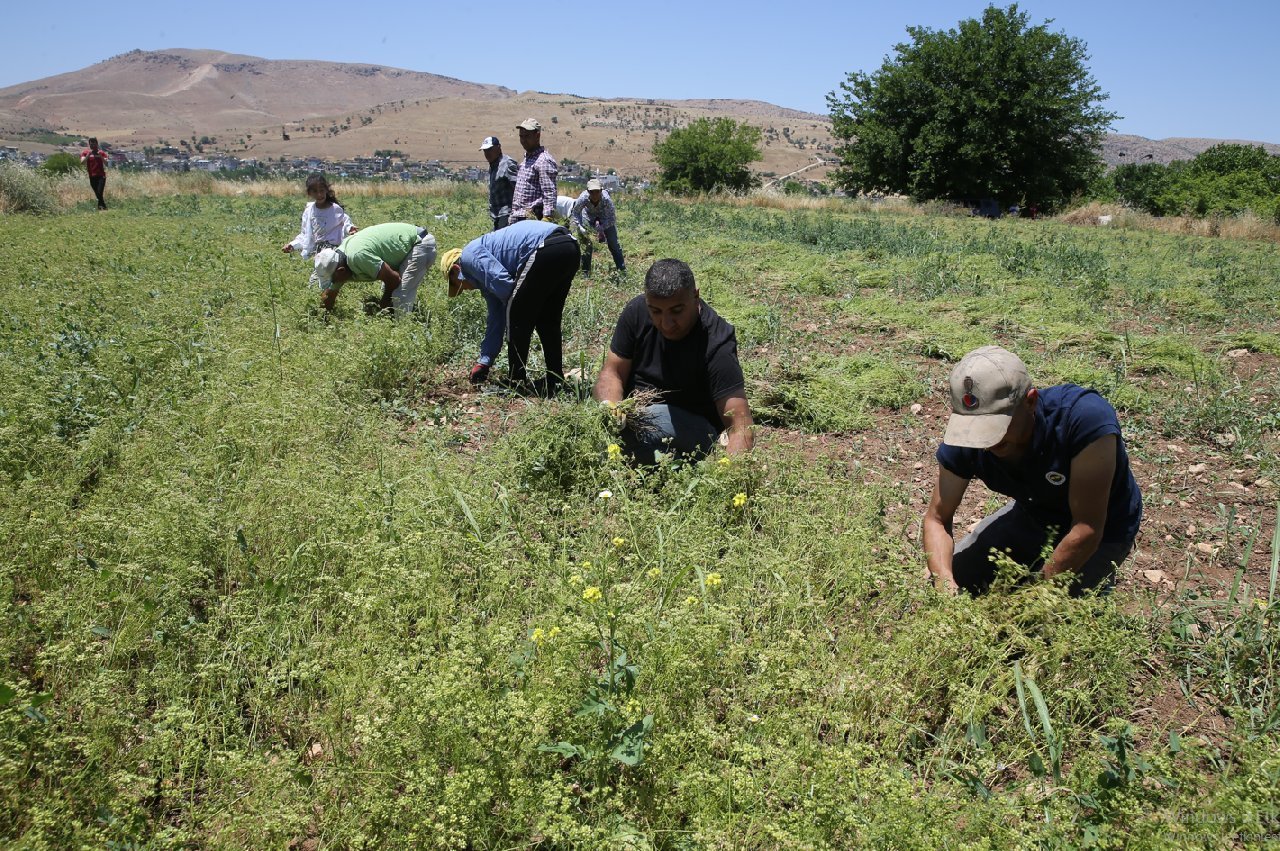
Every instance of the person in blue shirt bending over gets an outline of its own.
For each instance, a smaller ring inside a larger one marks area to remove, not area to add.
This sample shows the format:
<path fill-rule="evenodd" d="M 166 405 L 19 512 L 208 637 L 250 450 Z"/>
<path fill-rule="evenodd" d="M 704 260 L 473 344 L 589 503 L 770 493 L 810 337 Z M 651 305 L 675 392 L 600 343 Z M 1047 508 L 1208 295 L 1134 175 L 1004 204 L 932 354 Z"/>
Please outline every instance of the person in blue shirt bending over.
<path fill-rule="evenodd" d="M 579 242 L 563 226 L 528 218 L 478 237 L 462 248 L 444 252 L 439 263 L 451 299 L 466 290 L 479 290 L 487 303 L 488 311 L 485 334 L 477 361 L 470 369 L 469 380 L 473 385 L 486 382 L 505 339 L 508 345 L 508 382 L 519 391 L 552 396 L 563 380 L 562 317 L 565 303 L 580 262 Z M 526 365 L 534 331 L 541 342 L 546 371 L 544 380 L 529 383 Z"/>
<path fill-rule="evenodd" d="M 949 378 L 952 413 L 936 455 L 939 465 L 938 478 L 923 519 L 923 544 L 932 580 L 940 591 L 982 593 L 990 587 L 997 572 L 992 550 L 1004 553 L 1030 570 L 1042 569 L 1043 577 L 1068 576 L 1073 597 L 1091 589 L 1110 593 L 1118 566 L 1131 552 L 1142 518 L 1141 494 L 1130 468 L 1115 409 L 1097 391 L 1070 384 L 1035 389 L 1020 358 L 998 346 L 987 346 L 968 353 L 954 368 Z M 953 519 L 971 480 L 975 478 L 1012 501 L 982 521 L 957 544 L 953 537 Z"/>

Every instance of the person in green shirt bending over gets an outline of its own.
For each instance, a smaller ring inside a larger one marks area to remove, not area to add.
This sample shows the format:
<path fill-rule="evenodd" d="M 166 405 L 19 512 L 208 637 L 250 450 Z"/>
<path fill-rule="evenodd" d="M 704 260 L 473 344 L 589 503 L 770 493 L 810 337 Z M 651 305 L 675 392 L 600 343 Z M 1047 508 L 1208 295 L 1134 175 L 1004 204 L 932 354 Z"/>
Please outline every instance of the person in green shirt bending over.
<path fill-rule="evenodd" d="M 348 237 L 336 248 L 327 248 L 317 253 L 315 260 L 315 273 L 321 288 L 321 304 L 327 311 L 332 311 L 340 288 L 348 281 L 382 281 L 383 287 L 378 307 L 384 311 L 393 308 L 401 315 L 411 312 L 416 302 L 417 290 L 427 271 L 435 264 L 436 240 L 425 228 L 406 223 L 386 223 L 365 228 Z"/>

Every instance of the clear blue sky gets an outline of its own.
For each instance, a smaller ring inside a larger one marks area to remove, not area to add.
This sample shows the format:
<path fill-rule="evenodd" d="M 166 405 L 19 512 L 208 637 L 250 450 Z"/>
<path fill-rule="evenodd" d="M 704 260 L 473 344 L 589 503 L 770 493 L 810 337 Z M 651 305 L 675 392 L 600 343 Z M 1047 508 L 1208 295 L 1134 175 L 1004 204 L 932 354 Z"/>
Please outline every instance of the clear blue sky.
<path fill-rule="evenodd" d="M 929 0 L 742 3 L 655 0 L 579 2 L 376 3 L 344 1 L 163 3 L 147 0 L 117 4 L 74 1 L 47 6 L 28 0 L 14 0 L 5 14 L 6 45 L 0 56 L 0 88 L 82 68 L 131 49 L 205 48 L 275 59 L 311 59 L 380 64 L 510 87 L 600 97 L 723 98 L 757 99 L 812 112 L 827 113 L 825 97 L 852 71 L 877 69 L 911 24 L 947 30 L 963 18 L 978 17 L 987 3 Z M 1035 24 L 1053 18 L 1052 26 L 1087 43 L 1092 73 L 1110 97 L 1105 106 L 1122 116 L 1113 130 L 1155 138 L 1186 136 L 1280 142 L 1280 0 L 1228 0 L 1210 3 L 1181 0 L 1029 0 L 1019 4 Z M 559 14 L 552 27 L 535 23 L 534 8 Z"/>

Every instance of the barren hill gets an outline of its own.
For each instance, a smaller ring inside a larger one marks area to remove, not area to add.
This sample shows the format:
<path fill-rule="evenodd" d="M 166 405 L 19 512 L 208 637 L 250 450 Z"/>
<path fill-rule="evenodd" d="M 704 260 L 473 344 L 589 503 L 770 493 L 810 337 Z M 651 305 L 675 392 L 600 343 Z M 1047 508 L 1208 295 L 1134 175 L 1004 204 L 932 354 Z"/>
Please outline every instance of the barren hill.
<path fill-rule="evenodd" d="M 452 168 L 483 163 L 477 149 L 480 139 L 493 133 L 505 140 L 507 152 L 519 156 L 514 125 L 529 115 L 544 123 L 543 141 L 557 157 L 632 176 L 653 173 L 652 144 L 670 130 L 700 117 L 729 117 L 761 127 L 763 159 L 755 168 L 765 174 L 821 179 L 828 175 L 834 142 L 829 117 L 750 100 L 594 99 L 577 95 L 524 92 L 427 73 L 374 65 L 300 60 L 271 60 L 210 50 L 172 49 L 160 51 L 132 51 L 74 72 L 0 89 L 0 139 L 22 141 L 39 129 L 79 137 L 95 135 L 105 142 L 129 148 L 212 140 L 202 146 L 206 154 L 217 151 L 245 158 L 317 157 L 334 161 L 391 149 L 415 160 L 439 160 Z M 1104 140 L 1102 155 L 1108 165 L 1187 159 L 1223 140 L 1180 138 L 1156 140 L 1114 133 Z M 1255 142 L 1273 153 L 1280 153 L 1280 145 Z"/>
<path fill-rule="evenodd" d="M 244 157 L 312 156 L 338 159 L 395 149 L 416 160 L 437 159 L 452 165 L 483 163 L 477 149 L 481 138 L 492 133 L 506 139 L 507 152 L 519 154 L 514 125 L 531 114 L 544 123 L 543 141 L 556 155 L 631 175 L 653 171 L 650 149 L 660 134 L 702 116 L 727 116 L 759 126 L 763 132 L 764 160 L 757 169 L 782 175 L 810 166 L 804 176 L 821 177 L 826 167 L 817 167 L 832 143 L 828 118 L 757 101 L 727 100 L 668 101 L 589 98 L 533 92 L 520 93 L 498 86 L 470 83 L 439 75 L 378 66 L 312 61 L 270 60 L 209 50 L 171 49 L 151 52 L 133 51 L 80 70 L 0 90 L 0 138 L 20 140 L 39 128 L 79 136 L 95 135 L 106 142 L 131 148 L 211 137 L 213 149 Z"/>
<path fill-rule="evenodd" d="M 151 52 L 134 50 L 80 70 L 0 90 L 0 131 L 44 127 L 123 141 L 127 136 L 154 137 L 195 132 L 203 136 L 233 127 L 273 126 L 282 122 L 312 119 L 404 99 L 450 97 L 480 100 L 509 97 L 515 93 L 502 87 L 470 83 L 438 75 L 377 66 L 315 61 L 271 60 L 207 50 L 176 49 Z"/>
<path fill-rule="evenodd" d="M 1154 140 L 1139 136 L 1122 134 L 1109 134 L 1104 140 L 1102 148 L 1103 159 L 1108 166 L 1151 162 L 1165 164 L 1178 160 L 1190 159 L 1215 145 L 1227 143 L 1260 146 L 1273 155 L 1280 155 L 1280 145 L 1256 141 L 1174 137 L 1160 140 Z"/>

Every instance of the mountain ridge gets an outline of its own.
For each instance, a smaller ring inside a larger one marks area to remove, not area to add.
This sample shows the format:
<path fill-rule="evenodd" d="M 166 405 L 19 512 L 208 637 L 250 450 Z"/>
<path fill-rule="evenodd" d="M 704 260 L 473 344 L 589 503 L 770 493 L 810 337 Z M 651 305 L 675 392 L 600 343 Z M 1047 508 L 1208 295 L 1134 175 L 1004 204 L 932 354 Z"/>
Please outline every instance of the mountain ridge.
<path fill-rule="evenodd" d="M 702 117 L 729 117 L 761 127 L 763 160 L 755 167 L 764 174 L 800 173 L 808 179 L 824 179 L 831 170 L 835 145 L 829 117 L 751 99 L 604 98 L 512 89 L 425 72 L 373 64 L 291 59 L 275 60 L 211 49 L 173 48 L 154 51 L 131 50 L 78 70 L 0 88 L 0 139 L 21 139 L 43 129 L 99 139 L 128 149 L 209 138 L 215 150 L 244 158 L 316 157 L 335 160 L 391 149 L 415 159 L 459 163 L 483 163 L 477 149 L 480 138 L 494 133 L 507 140 L 507 153 L 519 154 L 514 125 L 531 114 L 544 124 L 543 141 L 554 154 L 631 175 L 653 173 L 652 146 L 664 133 Z M 1101 148 L 1107 165 L 1183 160 L 1225 140 L 1183 137 L 1158 140 L 1127 134 L 1108 134 Z M 1280 145 L 1251 140 L 1273 153 L 1280 154 Z"/>

